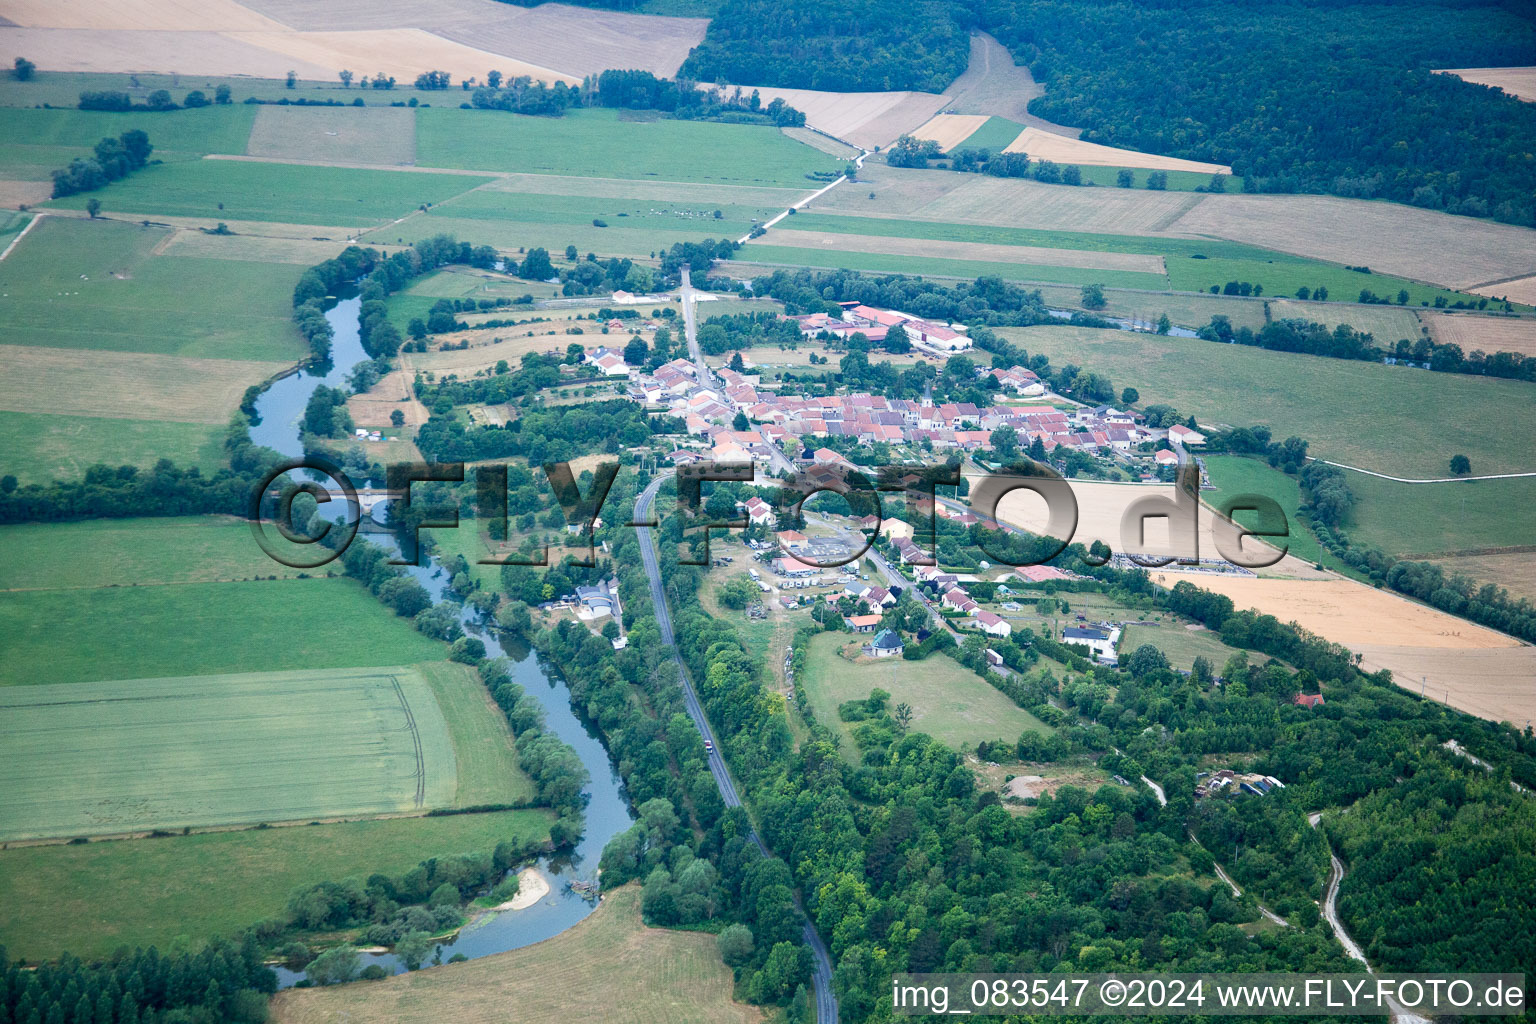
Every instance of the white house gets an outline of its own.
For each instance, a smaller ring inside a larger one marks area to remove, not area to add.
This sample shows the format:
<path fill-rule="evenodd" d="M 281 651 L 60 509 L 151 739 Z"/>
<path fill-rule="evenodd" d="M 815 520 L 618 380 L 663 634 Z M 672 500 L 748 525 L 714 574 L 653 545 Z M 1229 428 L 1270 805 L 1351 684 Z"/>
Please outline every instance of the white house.
<path fill-rule="evenodd" d="M 1069 626 L 1063 629 L 1062 644 L 1085 646 L 1096 660 L 1110 664 L 1117 662 L 1116 646 L 1120 635 L 1119 628 L 1102 629 L 1097 627 Z"/>
<path fill-rule="evenodd" d="M 943 595 L 942 604 L 946 607 L 967 615 L 975 615 L 979 610 L 979 606 L 963 591 L 958 588 L 952 588 Z"/>
<path fill-rule="evenodd" d="M 1011 625 L 1001 617 L 993 613 L 980 609 L 974 616 L 978 629 L 993 636 L 1005 638 L 1011 634 Z"/>
<path fill-rule="evenodd" d="M 774 521 L 776 517 L 771 506 L 760 497 L 753 496 L 744 503 L 744 509 L 750 522 L 754 525 L 763 525 Z"/>
<path fill-rule="evenodd" d="M 871 642 L 862 648 L 864 654 L 871 657 L 879 658 L 899 656 L 903 653 L 904 644 L 900 636 L 891 630 L 887 629 L 877 634 Z"/>
<path fill-rule="evenodd" d="M 1203 433 L 1181 425 L 1175 424 L 1168 429 L 1168 438 L 1171 443 L 1189 446 L 1197 446 L 1204 445 L 1207 439 Z"/>

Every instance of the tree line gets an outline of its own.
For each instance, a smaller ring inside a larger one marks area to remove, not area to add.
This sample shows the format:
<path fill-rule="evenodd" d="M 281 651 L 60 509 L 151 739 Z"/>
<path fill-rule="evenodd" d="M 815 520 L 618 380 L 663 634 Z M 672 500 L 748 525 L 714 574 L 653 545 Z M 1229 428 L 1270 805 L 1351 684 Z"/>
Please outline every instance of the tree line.
<path fill-rule="evenodd" d="M 113 182 L 124 178 L 148 164 L 153 147 L 144 131 L 135 129 L 124 132 L 116 138 L 104 137 L 95 146 L 91 158 L 76 158 L 65 168 L 52 171 L 52 198 L 60 198 L 102 188 Z"/>

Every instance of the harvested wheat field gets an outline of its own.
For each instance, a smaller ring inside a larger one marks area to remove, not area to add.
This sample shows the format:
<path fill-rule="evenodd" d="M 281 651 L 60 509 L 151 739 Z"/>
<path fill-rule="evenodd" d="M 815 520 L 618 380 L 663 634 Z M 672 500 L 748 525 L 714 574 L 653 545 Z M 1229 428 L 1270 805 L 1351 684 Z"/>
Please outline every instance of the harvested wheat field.
<path fill-rule="evenodd" d="M 472 330 L 453 333 L 454 344 L 464 340 L 471 342 L 469 349 L 402 354 L 402 358 L 410 370 L 442 375 L 455 374 L 462 378 L 494 366 L 502 359 L 515 369 L 524 355 L 552 353 L 563 355 L 569 342 L 590 342 L 590 338 L 568 336 L 565 332 L 566 321 L 558 321 L 552 324 L 531 324 L 524 327 Z M 626 335 L 616 339 L 621 346 L 628 339 Z M 494 337 L 503 339 L 499 344 L 493 343 Z M 530 330 L 536 333 L 531 337 L 526 334 Z"/>
<path fill-rule="evenodd" d="M 1433 338 L 1443 344 L 1457 344 L 1465 354 L 1479 350 L 1487 354 L 1498 352 L 1513 352 L 1536 357 L 1536 319 L 1512 319 L 1461 314 L 1424 314 Z"/>
<path fill-rule="evenodd" d="M 17 25 L 30 28 L 135 31 L 155 30 L 170 31 L 282 31 L 286 26 L 232 0 L 122 0 L 108 5 L 90 0 L 6 0 L 3 9 L 6 19 Z"/>
<path fill-rule="evenodd" d="M 1294 580 L 1239 577 L 1194 576 L 1159 571 L 1153 576 L 1160 585 L 1171 587 L 1182 579 L 1231 598 L 1238 609 L 1254 608 L 1285 622 L 1293 622 L 1325 639 L 1355 649 L 1363 645 L 1396 646 L 1470 651 L 1520 646 L 1515 639 L 1395 594 L 1336 576 L 1324 579 Z"/>
<path fill-rule="evenodd" d="M 1119 554 L 1128 550 L 1123 541 L 1121 524 L 1130 505 L 1145 496 L 1173 497 L 1173 484 L 1123 484 L 1073 480 L 1070 485 L 1078 504 L 1078 525 L 1072 541 L 1088 545 L 1099 539 Z M 1002 498 L 997 511 L 998 521 L 1039 534 L 1045 533 L 1048 520 L 1047 509 L 1043 499 L 1029 491 L 1017 490 Z M 1146 523 L 1146 541 L 1135 553 L 1157 557 L 1192 557 L 1196 550 L 1187 533 L 1171 537 L 1166 519 L 1148 519 Z M 1327 576 L 1299 558 L 1288 555 L 1276 564 L 1261 570 L 1266 575 L 1302 579 L 1323 579 Z M 1202 505 L 1197 520 L 1199 556 L 1203 559 L 1220 558 L 1211 530 L 1216 514 Z M 1210 573 L 1186 577 L 1203 586 Z M 972 483 L 972 493 L 982 474 L 966 472 Z M 1244 541 L 1244 550 L 1250 550 L 1259 542 L 1251 538 Z"/>
<path fill-rule="evenodd" d="M 608 893 L 592 914 L 564 933 L 523 949 L 372 982 L 280 992 L 272 1002 L 272 1019 L 279 1024 L 383 1024 L 436 1024 L 441 1021 L 469 1024 L 551 1021 L 602 1021 L 612 1024 L 755 1024 L 765 1019 L 761 1010 L 731 1001 L 732 973 L 720 960 L 712 934 L 648 928 L 640 919 L 640 886 L 632 884 Z"/>
<path fill-rule="evenodd" d="M 758 92 L 765 106 L 776 98 L 805 113 L 807 125 L 868 150 L 887 145 L 930 119 L 944 105 L 945 97 L 935 94 L 899 91 L 841 93 L 811 90 L 764 87 L 740 87 L 744 93 Z M 721 84 L 720 90 L 732 95 L 739 87 Z"/>
<path fill-rule="evenodd" d="M 1474 293 L 1492 298 L 1507 299 L 1511 301 L 1528 305 L 1536 305 L 1536 276 L 1526 276 L 1479 285 L 1466 289 Z"/>
<path fill-rule="evenodd" d="M 1471 83 L 1501 88 L 1507 94 L 1526 101 L 1536 101 L 1536 66 L 1500 67 L 1457 69 L 1439 69 L 1436 73 L 1452 75 Z"/>
<path fill-rule="evenodd" d="M 412 431 L 426 422 L 430 416 L 424 405 L 414 397 L 412 390 L 414 373 L 402 357 L 402 367 L 385 375 L 367 392 L 350 396 L 347 400 L 347 408 L 354 422 L 360 426 L 374 427 L 387 432 L 398 430 Z M 397 409 L 404 415 L 404 424 L 398 428 L 392 423 L 391 414 Z"/>
<path fill-rule="evenodd" d="M 472 47 L 414 27 L 334 32 L 252 32 L 228 33 L 231 38 L 280 53 L 291 58 L 333 69 L 364 67 L 408 80 L 425 71 L 447 70 L 456 81 L 485 74 L 491 67 L 500 69 L 509 77 L 527 76 L 545 82 L 562 81 L 569 85 L 578 85 L 581 79 L 539 65 Z"/>
<path fill-rule="evenodd" d="M 303 80 L 332 80 L 337 69 L 295 59 L 278 52 L 213 31 L 120 30 L 7 28 L 0 32 L 0 62 L 8 66 L 19 56 L 32 60 L 42 69 L 50 71 L 104 73 L 177 73 L 188 75 L 246 76 L 280 80 L 291 69 Z"/>
<path fill-rule="evenodd" d="M 1100 188 L 1068 188 L 1019 179 L 1008 179 L 934 171 L 929 173 L 964 179 L 960 185 L 913 211 L 921 219 L 977 222 L 1002 226 L 1122 234 L 1161 234 L 1208 196 L 1190 193 Z"/>
<path fill-rule="evenodd" d="M 1034 160 L 1051 160 L 1059 163 L 1100 166 L 1125 167 L 1231 175 L 1230 166 L 1162 156 L 1112 147 L 1047 132 L 1032 126 L 1024 129 L 1004 151 L 1008 153 L 1026 153 Z"/>
<path fill-rule="evenodd" d="M 1460 650 L 1364 645 L 1354 648 L 1363 656 L 1361 666 L 1368 671 L 1391 670 L 1395 682 L 1405 689 L 1487 720 L 1510 722 L 1520 728 L 1536 717 L 1536 647 L 1524 646 L 1489 649 Z"/>
<path fill-rule="evenodd" d="M 1163 258 L 1156 255 L 1063 249 L 1018 245 L 957 242 L 899 237 L 824 232 L 772 228 L 766 237 L 767 244 L 806 248 L 1006 263 L 1041 265 L 1139 272 L 1160 275 L 1166 273 Z"/>
<path fill-rule="evenodd" d="M 334 32 L 371 29 L 414 28 L 503 57 L 544 66 L 579 77 L 614 68 L 639 69 L 670 77 L 674 74 L 691 48 L 701 41 L 708 23 L 704 18 L 659 17 L 551 3 L 526 7 L 486 0 L 435 0 L 431 5 L 409 0 L 247 0 L 245 5 L 298 31 Z M 508 72 L 504 61 L 470 71 L 481 79 L 492 66 Z"/>
<path fill-rule="evenodd" d="M 920 210 L 966 185 L 974 176 L 933 169 L 907 169 L 893 168 L 881 162 L 867 161 L 859 171 L 857 185 L 835 188 L 815 201 L 814 207 L 819 210 L 836 210 L 870 216 L 912 217 Z"/>
<path fill-rule="evenodd" d="M 415 160 L 415 111 L 408 108 L 382 107 L 307 107 L 264 105 L 258 110 L 246 147 L 246 155 L 282 159 L 322 160 L 373 165 L 413 164 Z"/>
<path fill-rule="evenodd" d="M 1374 271 L 1462 289 L 1488 282 L 1536 274 L 1536 230 L 1415 208 L 1399 204 L 1320 196 L 1223 194 L 1199 196 L 1183 216 L 1165 226 L 1167 233 L 1194 236 L 1213 236 L 1348 265 L 1367 265 Z M 1501 285 L 1491 289 L 1501 295 L 1506 287 Z"/>
<path fill-rule="evenodd" d="M 0 345 L 0 411 L 209 424 L 223 424 L 239 405 L 245 389 L 286 368 L 284 363 L 215 359 L 199 359 L 106 350 L 53 348 L 28 345 Z"/>
<path fill-rule="evenodd" d="M 196 230 L 178 230 L 161 251 L 162 255 L 235 260 L 268 263 L 282 263 L 311 266 L 336 256 L 345 248 L 345 242 L 339 238 L 333 241 L 321 241 L 314 238 L 285 238 L 241 234 L 219 235 Z"/>
<path fill-rule="evenodd" d="M 1472 579 L 1480 585 L 1489 583 L 1507 590 L 1511 596 L 1536 603 L 1536 551 L 1527 550 L 1495 554 L 1458 556 L 1431 560 L 1449 576 L 1463 575 Z"/>
<path fill-rule="evenodd" d="M 989 115 L 937 114 L 910 134 L 916 139 L 933 141 L 938 143 L 942 151 L 947 152 L 954 149 L 989 120 Z"/>
<path fill-rule="evenodd" d="M 1342 324 L 1372 334 L 1378 344 L 1391 346 L 1399 339 L 1417 340 L 1421 335 L 1422 326 L 1415 310 L 1411 308 L 1381 305 L 1363 305 L 1351 303 L 1302 301 L 1291 299 L 1267 299 L 1271 320 L 1295 318 L 1320 323 L 1332 329 Z"/>

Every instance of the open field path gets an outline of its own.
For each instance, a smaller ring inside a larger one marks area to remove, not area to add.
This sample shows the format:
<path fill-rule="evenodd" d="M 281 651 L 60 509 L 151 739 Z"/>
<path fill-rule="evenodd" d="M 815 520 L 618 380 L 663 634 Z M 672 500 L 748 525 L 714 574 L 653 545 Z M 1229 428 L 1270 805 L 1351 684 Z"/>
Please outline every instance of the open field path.
<path fill-rule="evenodd" d="M 1403 478 L 1323 459 L 1310 458 L 1309 461 L 1314 461 L 1370 476 L 1398 483 L 1413 484 L 1461 483 L 1485 480 L 1494 480 L 1536 477 L 1536 471 L 1474 476 L 1432 478 Z"/>

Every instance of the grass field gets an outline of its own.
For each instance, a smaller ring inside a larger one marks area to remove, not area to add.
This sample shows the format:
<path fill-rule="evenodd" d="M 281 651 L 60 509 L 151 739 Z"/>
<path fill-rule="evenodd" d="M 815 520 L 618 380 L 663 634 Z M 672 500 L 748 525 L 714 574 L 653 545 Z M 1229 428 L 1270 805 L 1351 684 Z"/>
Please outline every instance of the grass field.
<path fill-rule="evenodd" d="M 736 255 L 736 261 L 761 264 L 851 269 L 874 273 L 887 273 L 972 279 L 989 275 L 1015 281 L 1082 284 L 1097 283 L 1107 286 L 1164 290 L 1168 282 L 1162 274 L 1029 264 L 954 259 L 874 253 L 830 251 L 760 244 L 753 242 L 741 248 Z"/>
<path fill-rule="evenodd" d="M 131 129 L 145 130 L 154 148 L 154 157 L 168 160 L 209 153 L 244 154 L 258 107 L 242 105 L 226 106 L 152 113 L 126 113 L 64 109 L 22 109 L 0 106 L 0 135 L 7 139 L 7 151 L 20 150 L 19 157 L 25 158 L 33 146 L 42 148 L 51 160 L 64 151 L 69 154 L 62 164 L 53 163 L 51 167 L 65 167 L 74 156 L 86 156 L 103 137 L 115 137 Z M 72 108 L 77 96 L 69 99 Z"/>
<path fill-rule="evenodd" d="M 122 419 L 77 417 L 0 411 L 0 474 L 15 475 L 21 484 L 80 479 L 89 466 L 100 463 L 112 466 L 134 465 L 146 470 L 161 458 L 170 458 L 180 468 L 197 467 L 207 475 L 228 464 L 222 443 L 225 429 L 202 424 Z"/>
<path fill-rule="evenodd" d="M 432 856 L 489 851 L 501 840 L 545 837 L 554 815 L 538 809 L 485 814 L 385 819 L 260 830 L 210 832 L 163 838 L 13 848 L 0 851 L 0 939 L 13 957 L 48 958 L 67 950 L 85 958 L 105 956 L 120 944 L 155 944 L 164 949 L 182 935 L 195 944 L 214 935 L 229 936 L 259 920 L 282 915 L 289 893 L 298 886 L 376 872 L 397 874 Z"/>
<path fill-rule="evenodd" d="M 618 111 L 599 108 L 573 111 L 558 119 L 516 115 L 486 116 L 486 112 L 436 108 L 417 111 L 417 163 L 422 166 L 508 172 L 517 172 L 746 185 L 804 185 L 807 191 L 817 186 L 804 176 L 810 171 L 834 169 L 837 161 L 769 127 L 675 120 L 621 121 Z"/>
<path fill-rule="evenodd" d="M 382 107 L 306 107 L 260 106 L 245 147 L 237 152 L 259 157 L 388 165 L 415 163 L 415 114 L 410 108 Z"/>
<path fill-rule="evenodd" d="M 391 240 L 397 237 L 414 237 L 446 231 L 467 239 L 508 248 L 542 246 L 557 254 L 573 243 L 582 252 L 647 256 L 678 241 L 743 236 L 758 222 L 777 214 L 783 206 L 624 197 L 554 195 L 486 189 L 464 195 L 431 209 L 425 217 L 372 232 L 371 236 Z"/>
<path fill-rule="evenodd" d="M 1321 544 L 1297 516 L 1300 500 L 1298 480 L 1255 459 L 1238 456 L 1211 455 L 1204 457 L 1210 480 L 1217 490 L 1202 492 L 1202 499 L 1208 504 L 1218 507 L 1231 498 L 1246 494 L 1257 494 L 1273 498 L 1284 511 L 1290 527 L 1290 534 L 1286 542 L 1290 553 L 1310 563 L 1321 563 L 1330 568 L 1339 568 L 1338 562 Z M 1247 522 L 1245 516 L 1240 514 L 1236 517 L 1239 523 Z"/>
<path fill-rule="evenodd" d="M 1105 289 L 1106 306 L 1100 311 L 1107 315 L 1128 317 L 1154 325 L 1159 315 L 1166 314 L 1175 326 L 1197 328 L 1209 322 L 1212 316 L 1219 314 L 1228 316 L 1234 326 L 1257 330 L 1265 324 L 1263 300 L 1181 293 L 1165 293 L 1161 294 L 1112 289 Z M 1064 286 L 1047 286 L 1040 289 L 1045 300 L 1050 306 L 1082 309 L 1080 289 Z"/>
<path fill-rule="evenodd" d="M 290 322 L 292 290 L 303 268 L 291 264 L 157 255 L 157 248 L 170 242 L 169 230 L 125 222 L 56 216 L 44 218 L 0 265 L 0 295 L 7 313 L 0 327 L 0 343 L 152 353 L 192 357 L 291 362 L 306 351 Z"/>
<path fill-rule="evenodd" d="M 388 667 L 255 673 L 13 687 L 0 690 L 0 719 L 6 739 L 6 766 L 0 769 L 0 836 L 9 840 L 307 819 L 427 810 L 452 804 L 458 780 L 452 739 L 431 687 L 413 669 Z"/>
<path fill-rule="evenodd" d="M 449 662 L 433 662 L 417 666 L 417 670 L 428 684 L 444 717 L 453 740 L 457 774 L 453 804 L 462 807 L 531 802 L 536 795 L 533 783 L 519 765 L 512 736 L 504 715 L 491 699 L 477 673 L 465 665 Z"/>
<path fill-rule="evenodd" d="M 972 747 L 982 739 L 1014 739 L 1027 728 L 1046 732 L 1050 729 L 969 670 L 942 653 L 917 663 L 897 658 L 849 662 L 838 656 L 841 646 L 854 643 L 854 638 L 842 633 L 822 633 L 812 639 L 800 680 L 819 721 L 846 736 L 845 754 L 856 751 L 848 725 L 836 715 L 839 703 L 867 698 L 875 687 L 891 693 L 891 706 L 905 702 L 914 710 L 912 730 L 926 733 L 957 749 Z M 858 643 L 867 642 L 868 637 L 860 637 Z"/>
<path fill-rule="evenodd" d="M 1392 306 L 1348 304 L 1278 299 L 1269 301 L 1270 316 L 1276 320 L 1294 318 L 1320 323 L 1332 328 L 1342 324 L 1372 334 L 1379 346 L 1390 347 L 1399 339 L 1417 340 L 1421 335 L 1421 327 L 1418 316 L 1412 308 Z M 1488 322 L 1488 318 L 1477 318 L 1483 322 Z M 1354 296 L 1337 296 L 1341 298 L 1354 298 Z"/>
<path fill-rule="evenodd" d="M 951 149 L 985 149 L 994 154 L 1000 153 L 1023 131 L 1023 125 L 1003 117 L 992 116 Z"/>
<path fill-rule="evenodd" d="M 1404 484 L 1346 471 L 1347 481 L 1357 500 L 1347 532 L 1356 541 L 1401 556 L 1419 556 L 1496 547 L 1536 545 L 1536 522 L 1529 513 L 1536 504 L 1536 477 L 1440 484 Z M 1472 455 L 1474 472 L 1482 472 L 1476 455 Z"/>
<path fill-rule="evenodd" d="M 6 638 L 7 656 L 0 664 L 0 686 L 220 674 L 260 669 L 271 671 L 417 663 L 442 657 L 442 645 L 415 631 L 408 621 L 395 616 L 354 580 L 337 578 L 36 591 L 0 594 L 0 635 Z"/>
<path fill-rule="evenodd" d="M 1189 671 L 1196 657 L 1205 657 L 1218 675 L 1229 656 L 1240 652 L 1220 642 L 1219 635 L 1201 627 L 1192 628 L 1178 620 L 1153 626 L 1135 625 L 1125 627 L 1122 633 L 1119 650 L 1122 661 L 1143 644 L 1150 644 L 1164 653 L 1173 668 Z"/>
<path fill-rule="evenodd" d="M 130 587 L 147 582 L 170 584 L 230 581 L 272 576 L 293 577 L 300 572 L 271 560 L 254 541 L 248 522 L 233 517 L 192 517 L 88 520 L 68 523 L 25 524 L 0 527 L 0 544 L 9 554 L 0 566 L 0 591 L 85 589 L 109 587 Z"/>
<path fill-rule="evenodd" d="M 226 160 L 200 160 L 149 167 L 92 194 L 51 201 L 52 206 L 80 210 L 91 197 L 99 199 L 107 213 L 155 214 L 206 218 L 209 222 L 237 220 L 266 221 L 350 227 L 371 227 L 406 215 L 424 204 L 434 204 L 471 189 L 489 179 L 473 176 Z"/>
<path fill-rule="evenodd" d="M 629 885 L 606 894 L 595 912 L 561 935 L 524 949 L 397 976 L 379 982 L 281 992 L 271 1004 L 276 1024 L 319 1024 L 343 1020 L 355 1023 L 432 1024 L 445 1020 L 469 1024 L 525 1020 L 603 1021 L 612 1024 L 756 1024 L 766 1018 L 758 1008 L 732 1002 L 732 972 L 721 962 L 711 934 L 648 928 L 641 921 L 639 885 Z"/>
<path fill-rule="evenodd" d="M 1527 441 L 1536 429 L 1536 405 L 1531 384 L 1215 344 L 1193 339 L 1175 339 L 1113 331 L 1049 326 L 1000 331 L 1032 352 L 1048 355 L 1056 365 L 1071 363 L 1108 375 L 1118 387 L 1137 386 L 1144 404 L 1166 402 L 1206 424 L 1268 425 L 1279 439 L 1294 434 L 1306 438 L 1317 456 L 1396 475 L 1444 476 L 1450 455 L 1466 452 L 1479 474 L 1536 470 Z M 1497 415 L 1469 415 L 1472 410 L 1497 410 Z"/>

